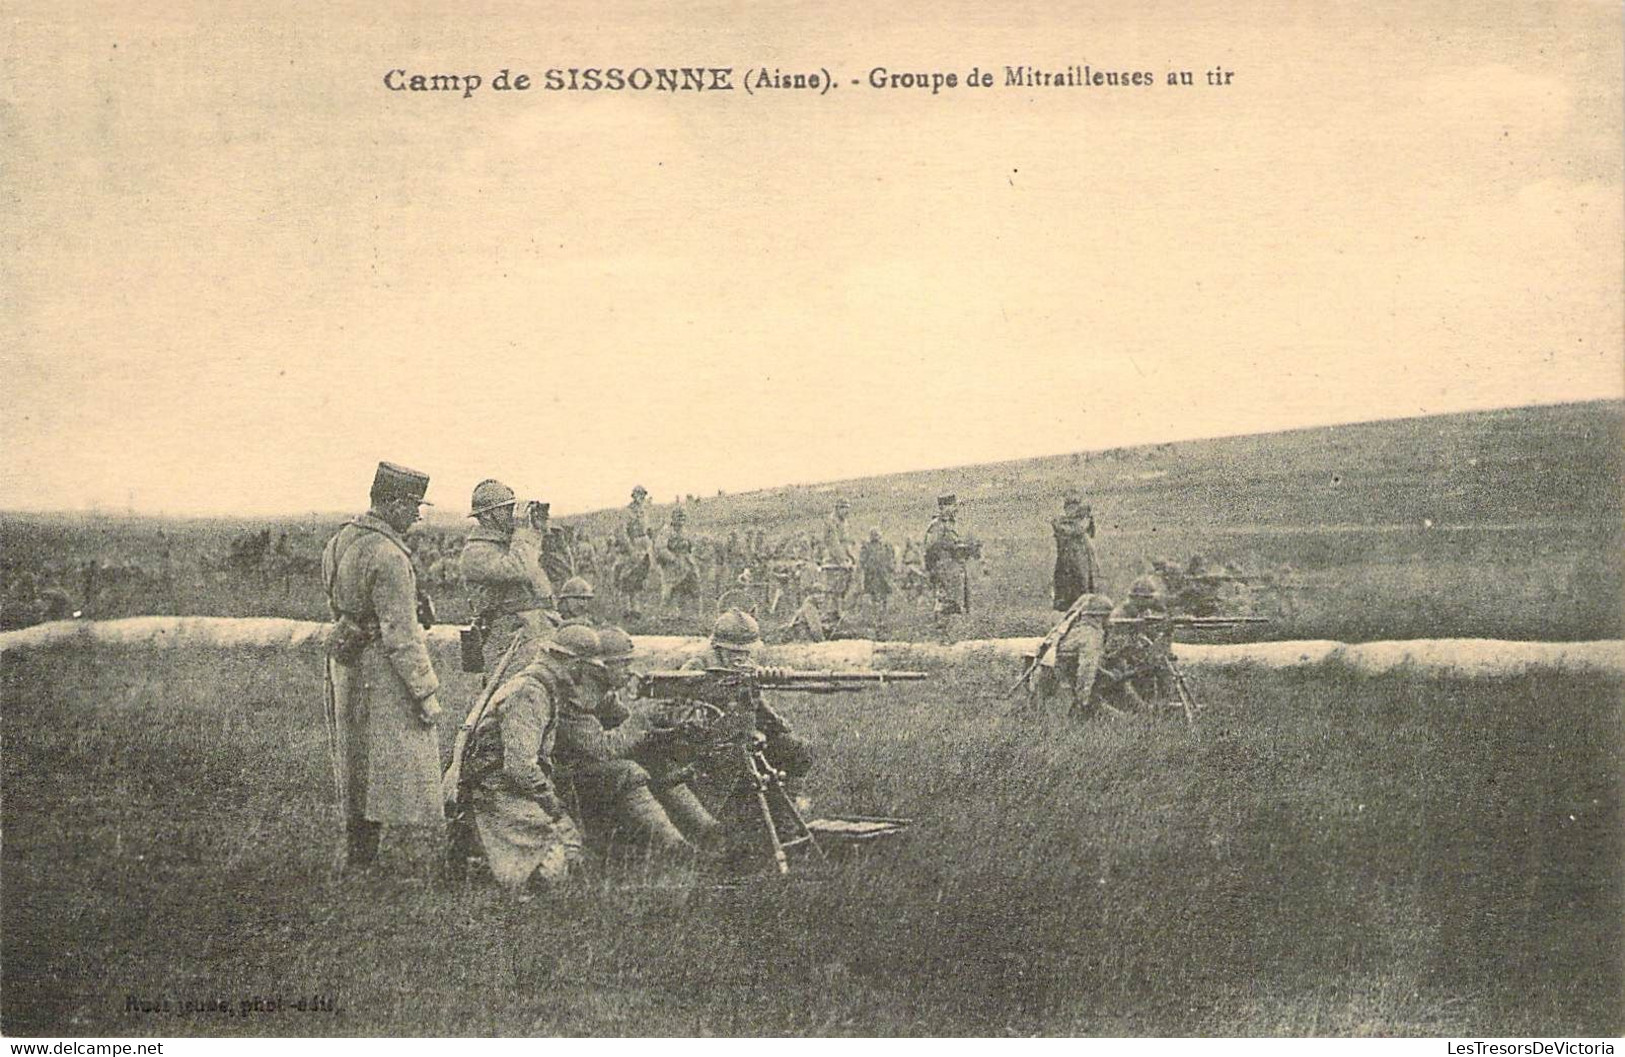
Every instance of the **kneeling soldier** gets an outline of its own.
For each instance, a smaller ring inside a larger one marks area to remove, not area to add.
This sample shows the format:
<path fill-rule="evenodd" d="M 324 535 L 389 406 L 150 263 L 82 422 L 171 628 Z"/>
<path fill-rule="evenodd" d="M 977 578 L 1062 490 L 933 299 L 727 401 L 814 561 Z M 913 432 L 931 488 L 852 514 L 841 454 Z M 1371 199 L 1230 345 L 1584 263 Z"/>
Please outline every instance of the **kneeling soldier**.
<path fill-rule="evenodd" d="M 524 670 L 497 689 L 472 734 L 463 765 L 466 782 L 470 785 L 475 829 L 493 876 L 511 890 L 522 891 L 533 877 L 548 884 L 561 883 L 580 856 L 580 833 L 559 800 L 553 778 L 556 737 L 562 718 L 577 706 L 586 674 L 597 666 L 597 636 L 587 627 L 571 627 L 540 644 L 538 654 Z"/>
<path fill-rule="evenodd" d="M 1093 691 L 1104 654 L 1108 621 L 1113 611 L 1113 601 L 1104 595 L 1092 594 L 1082 600 L 1082 612 L 1055 648 L 1053 666 L 1041 663 L 1034 682 L 1037 708 L 1044 715 L 1067 715 L 1077 719 L 1094 715 L 1098 704 L 1093 698 Z"/>

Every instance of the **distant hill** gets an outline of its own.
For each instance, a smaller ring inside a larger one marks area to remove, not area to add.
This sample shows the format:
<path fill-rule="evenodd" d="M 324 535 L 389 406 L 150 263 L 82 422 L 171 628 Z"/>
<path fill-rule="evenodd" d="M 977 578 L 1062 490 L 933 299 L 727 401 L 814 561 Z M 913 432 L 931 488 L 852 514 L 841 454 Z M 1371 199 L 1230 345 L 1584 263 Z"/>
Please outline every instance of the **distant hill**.
<path fill-rule="evenodd" d="M 912 472 L 808 486 L 788 486 L 686 502 L 691 525 L 701 532 L 751 525 L 775 532 L 815 528 L 839 494 L 852 500 L 856 525 L 919 535 L 944 491 L 959 495 L 963 520 L 988 539 L 1043 528 L 1066 489 L 1077 488 L 1093 503 L 1102 532 L 1149 531 L 1162 526 L 1207 530 L 1386 525 L 1498 525 L 1575 519 L 1620 520 L 1625 458 L 1625 403 L 1608 401 L 1452 414 L 1087 452 L 1025 460 Z M 603 511 L 571 518 L 607 530 L 615 512 Z"/>

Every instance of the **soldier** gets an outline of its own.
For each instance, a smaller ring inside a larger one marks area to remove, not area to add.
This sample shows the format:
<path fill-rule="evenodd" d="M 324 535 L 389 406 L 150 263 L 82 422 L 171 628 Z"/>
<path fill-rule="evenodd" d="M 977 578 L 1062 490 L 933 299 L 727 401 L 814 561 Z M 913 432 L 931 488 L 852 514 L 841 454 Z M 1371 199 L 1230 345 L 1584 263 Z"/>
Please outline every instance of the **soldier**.
<path fill-rule="evenodd" d="M 597 664 L 598 637 L 591 629 L 577 626 L 559 630 L 553 638 L 540 642 L 536 654 L 523 670 L 497 689 L 470 737 L 461 777 L 469 789 L 475 833 L 494 878 L 510 891 L 520 895 L 533 879 L 549 886 L 562 882 L 580 858 L 581 835 L 564 807 L 554 783 L 553 756 L 558 725 L 569 710 L 580 708 L 581 683 Z"/>
<path fill-rule="evenodd" d="M 1093 691 L 1104 655 L 1108 621 L 1113 611 L 1113 600 L 1101 594 L 1090 594 L 1077 600 L 1082 606 L 1081 614 L 1036 673 L 1033 686 L 1035 703 L 1040 715 L 1066 715 L 1076 719 L 1093 717 L 1098 706 Z M 1065 701 L 1065 711 L 1061 711 L 1061 701 Z"/>
<path fill-rule="evenodd" d="M 883 620 L 893 588 L 892 581 L 897 571 L 897 559 L 894 549 L 884 541 L 879 528 L 872 528 L 868 540 L 862 545 L 859 556 L 863 592 L 879 610 L 879 620 Z"/>
<path fill-rule="evenodd" d="M 479 522 L 468 533 L 459 563 L 475 626 L 480 630 L 486 679 L 500 681 L 529 662 L 537 640 L 557 627 L 559 622 L 551 612 L 553 588 L 539 562 L 545 515 L 533 504 L 516 520 L 514 491 L 500 481 L 488 478 L 474 488 L 469 515 Z M 506 673 L 495 670 L 516 639 L 520 642 Z"/>
<path fill-rule="evenodd" d="M 617 590 L 624 599 L 626 618 L 638 617 L 638 598 L 644 589 L 651 574 L 657 572 L 652 535 L 649 527 L 646 507 L 648 491 L 639 484 L 632 490 L 631 499 L 617 528 L 616 544 L 619 551 L 615 580 Z"/>
<path fill-rule="evenodd" d="M 578 625 L 592 626 L 591 606 L 594 596 L 593 586 L 584 578 L 577 576 L 569 579 L 561 587 L 558 594 L 559 613 L 565 626 Z"/>
<path fill-rule="evenodd" d="M 346 524 L 327 544 L 323 556 L 324 584 L 334 624 L 329 638 L 327 722 L 341 816 L 347 828 L 347 869 L 366 868 L 376 860 L 382 824 L 438 824 L 444 819 L 439 786 L 439 755 L 435 724 L 442 712 L 437 697 L 439 685 L 416 614 L 417 583 L 403 534 L 419 517 L 428 482 L 427 475 L 387 462 L 378 465 L 371 491 L 371 510 Z"/>
<path fill-rule="evenodd" d="M 681 509 L 674 509 L 670 516 L 669 529 L 663 534 L 657 554 L 662 570 L 662 602 L 679 615 L 683 614 L 688 606 L 698 602 L 701 588 L 700 570 L 694 553 L 695 541 L 685 533 L 686 513 Z"/>
<path fill-rule="evenodd" d="M 632 640 L 620 628 L 608 627 L 599 634 L 598 667 L 589 670 L 580 696 L 561 711 L 553 756 L 561 779 L 571 782 L 581 821 L 587 831 L 609 838 L 629 836 L 636 846 L 659 858 L 682 858 L 694 853 L 695 843 L 712 844 L 721 827 L 684 782 L 672 780 L 678 768 L 673 730 L 659 726 L 649 712 L 630 713 L 618 696 L 628 682 L 634 650 Z M 663 776 L 657 792 L 651 773 Z"/>
<path fill-rule="evenodd" d="M 832 514 L 825 518 L 823 540 L 823 569 L 828 588 L 832 622 L 837 623 L 841 620 L 844 599 L 851 590 L 858 561 L 858 549 L 847 524 L 852 503 L 844 496 L 837 499 Z"/>
<path fill-rule="evenodd" d="M 1091 509 L 1076 493 L 1065 496 L 1062 515 L 1052 521 L 1056 550 L 1052 595 L 1053 609 L 1064 612 L 1083 594 L 1095 592 L 1100 581 L 1100 570 L 1092 544 L 1095 528 Z"/>
<path fill-rule="evenodd" d="M 823 642 L 827 640 L 825 617 L 821 607 L 829 596 L 821 583 L 814 583 L 805 590 L 801 604 L 791 618 L 778 629 L 783 641 Z"/>
<path fill-rule="evenodd" d="M 905 540 L 901 560 L 904 591 L 916 602 L 930 586 L 930 580 L 925 570 L 923 555 L 918 541 L 910 538 Z"/>
<path fill-rule="evenodd" d="M 714 668 L 751 668 L 754 664 L 755 652 L 761 641 L 759 626 L 754 618 L 738 610 L 728 610 L 716 619 L 707 652 L 682 664 L 684 670 L 704 670 Z M 767 762 L 792 780 L 799 779 L 809 772 L 815 760 L 809 744 L 792 733 L 789 724 L 764 701 L 759 702 L 756 719 L 757 729 L 765 738 L 763 753 Z"/>
<path fill-rule="evenodd" d="M 957 522 L 957 498 L 952 493 L 938 496 L 938 512 L 926 530 L 924 556 L 925 568 L 935 591 L 934 613 L 939 633 L 947 638 L 950 616 L 968 613 L 969 589 L 967 558 L 979 554 L 979 547 L 958 529 Z"/>
<path fill-rule="evenodd" d="M 1097 680 L 1097 693 L 1108 706 L 1117 703 L 1137 712 L 1159 704 L 1168 697 L 1166 660 L 1171 650 L 1171 629 L 1166 621 L 1167 611 L 1156 578 L 1142 575 L 1134 581 L 1128 598 L 1110 613 L 1104 656 Z"/>
<path fill-rule="evenodd" d="M 543 523 L 542 528 L 542 566 L 551 583 L 558 584 L 576 574 L 577 570 L 568 529 L 563 526 L 553 526 Z M 537 502 L 536 507 L 539 517 L 545 522 L 550 516 L 550 504 Z"/>

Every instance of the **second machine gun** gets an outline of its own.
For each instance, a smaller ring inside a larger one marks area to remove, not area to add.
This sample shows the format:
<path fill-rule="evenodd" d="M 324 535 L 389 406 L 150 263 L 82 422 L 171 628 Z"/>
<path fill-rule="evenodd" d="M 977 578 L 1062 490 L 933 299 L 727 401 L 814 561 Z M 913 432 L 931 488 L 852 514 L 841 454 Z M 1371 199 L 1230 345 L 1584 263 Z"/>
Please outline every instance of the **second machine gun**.
<path fill-rule="evenodd" d="M 824 694 L 859 692 L 891 683 L 923 681 L 927 673 L 911 671 L 804 671 L 773 667 L 716 668 L 654 671 L 636 677 L 636 696 L 672 702 L 667 719 L 671 728 L 682 730 L 698 745 L 726 791 L 717 815 L 731 823 L 743 820 L 744 826 L 732 826 L 731 851 L 741 859 L 763 859 L 765 867 L 781 874 L 789 873 L 789 852 L 808 852 L 820 859 L 825 854 L 784 786 L 785 775 L 765 758 L 766 737 L 757 729 L 763 690 Z"/>

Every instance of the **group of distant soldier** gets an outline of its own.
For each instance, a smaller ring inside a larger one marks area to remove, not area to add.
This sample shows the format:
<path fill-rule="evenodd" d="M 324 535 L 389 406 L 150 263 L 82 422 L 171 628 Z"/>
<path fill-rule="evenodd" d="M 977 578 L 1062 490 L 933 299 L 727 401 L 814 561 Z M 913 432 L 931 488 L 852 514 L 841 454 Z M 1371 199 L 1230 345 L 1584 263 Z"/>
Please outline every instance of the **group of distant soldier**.
<path fill-rule="evenodd" d="M 720 824 L 690 786 L 706 744 L 689 723 L 657 704 L 634 710 L 628 702 L 632 639 L 618 626 L 596 623 L 592 615 L 593 586 L 577 574 L 556 585 L 544 562 L 549 517 L 545 504 L 519 501 L 513 489 L 494 479 L 475 487 L 468 516 L 475 520 L 457 559 L 473 619 L 464 632 L 464 668 L 481 672 L 480 688 L 460 728 L 449 768 L 442 775 L 437 737 L 441 686 L 426 645 L 424 595 L 407 537 L 427 493 L 427 474 L 382 462 L 372 485 L 370 510 L 342 527 L 323 551 L 323 578 L 333 620 L 329 644 L 327 714 L 337 787 L 346 828 L 345 869 L 367 873 L 377 859 L 383 825 L 449 822 L 447 867 L 455 874 L 481 859 L 497 881 L 517 893 L 562 880 L 582 859 L 583 845 L 595 838 L 663 860 L 689 860 L 717 846 Z M 766 702 L 756 704 L 754 724 L 773 774 L 793 783 L 813 765 L 810 749 Z M 699 668 L 748 669 L 761 631 L 752 615 L 728 608 L 714 622 L 708 656 L 689 663 Z M 629 509 L 614 573 L 624 586 L 652 572 L 665 553 L 683 555 L 667 541 L 658 552 L 639 523 L 646 494 L 639 488 Z"/>
<path fill-rule="evenodd" d="M 1179 706 L 1191 719 L 1197 706 L 1172 653 L 1175 624 L 1194 626 L 1263 622 L 1249 617 L 1219 618 L 1224 583 L 1238 578 L 1231 573 L 1211 573 L 1199 554 L 1183 565 L 1170 558 L 1154 558 L 1149 573 L 1136 577 L 1121 604 L 1106 596 L 1094 547 L 1095 523 L 1091 506 L 1075 493 L 1064 497 L 1062 514 L 1051 523 L 1057 552 L 1052 584 L 1052 607 L 1064 615 L 1042 644 L 1026 676 L 1037 714 L 1085 719 L 1096 716 L 1154 712 L 1165 706 Z"/>

